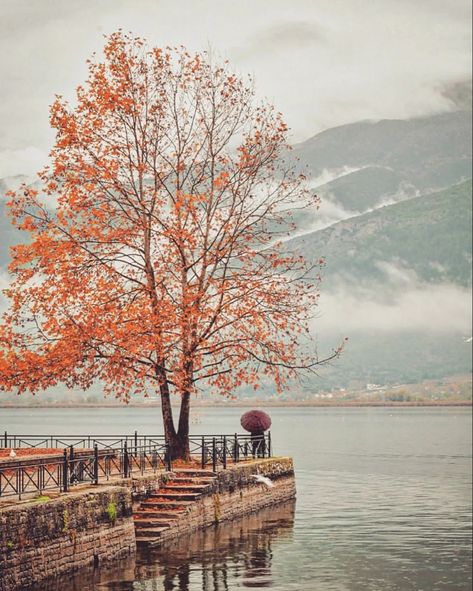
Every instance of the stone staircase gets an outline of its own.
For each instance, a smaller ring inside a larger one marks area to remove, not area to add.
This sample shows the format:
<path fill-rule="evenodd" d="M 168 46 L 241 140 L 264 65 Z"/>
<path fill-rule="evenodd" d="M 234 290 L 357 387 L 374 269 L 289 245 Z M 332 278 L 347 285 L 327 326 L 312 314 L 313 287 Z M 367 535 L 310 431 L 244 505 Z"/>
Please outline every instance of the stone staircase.
<path fill-rule="evenodd" d="M 152 544 L 157 542 L 163 533 L 177 523 L 187 512 L 192 504 L 210 490 L 212 484 L 216 478 L 216 473 L 206 470 L 195 470 L 184 469 L 174 471 L 174 477 L 157 491 L 141 503 L 138 510 L 133 513 L 136 539 L 138 544 Z"/>

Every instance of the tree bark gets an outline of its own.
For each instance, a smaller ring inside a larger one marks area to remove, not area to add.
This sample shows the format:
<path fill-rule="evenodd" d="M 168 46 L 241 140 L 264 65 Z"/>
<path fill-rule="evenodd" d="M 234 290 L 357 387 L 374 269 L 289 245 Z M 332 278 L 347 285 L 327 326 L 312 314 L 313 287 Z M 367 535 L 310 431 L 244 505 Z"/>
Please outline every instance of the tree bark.
<path fill-rule="evenodd" d="M 184 392 L 182 396 L 178 430 L 175 429 L 169 389 L 167 382 L 160 383 L 161 407 L 165 439 L 169 447 L 172 460 L 183 459 L 181 460 L 190 461 L 189 427 L 190 409 L 190 392 Z"/>
<path fill-rule="evenodd" d="M 178 429 L 175 443 L 177 447 L 176 454 L 181 459 L 190 460 L 189 428 L 190 410 L 190 393 L 186 391 L 182 393 Z"/>
<path fill-rule="evenodd" d="M 166 383 L 166 387 L 160 386 L 161 402 L 161 406 L 165 438 L 167 443 L 171 443 L 176 436 L 172 411 L 169 389 Z"/>

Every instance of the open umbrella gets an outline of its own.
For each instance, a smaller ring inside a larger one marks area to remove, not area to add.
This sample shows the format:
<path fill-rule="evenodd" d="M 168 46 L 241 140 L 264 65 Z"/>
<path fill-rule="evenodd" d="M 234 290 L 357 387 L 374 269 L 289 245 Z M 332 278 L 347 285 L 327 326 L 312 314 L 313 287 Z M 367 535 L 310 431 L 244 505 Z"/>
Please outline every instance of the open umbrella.
<path fill-rule="evenodd" d="M 271 425 L 271 419 L 268 414 L 262 411 L 258 410 L 252 410 L 243 414 L 240 421 L 241 425 L 244 429 L 252 434 L 261 434 L 265 431 L 269 429 Z"/>

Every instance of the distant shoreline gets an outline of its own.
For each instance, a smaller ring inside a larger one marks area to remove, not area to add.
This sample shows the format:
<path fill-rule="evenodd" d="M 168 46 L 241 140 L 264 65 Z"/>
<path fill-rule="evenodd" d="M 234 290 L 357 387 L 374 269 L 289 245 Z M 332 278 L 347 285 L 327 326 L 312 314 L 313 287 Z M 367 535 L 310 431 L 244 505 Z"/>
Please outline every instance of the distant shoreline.
<path fill-rule="evenodd" d="M 472 407 L 472 401 L 429 401 L 377 402 L 373 401 L 369 402 L 356 401 L 332 402 L 326 402 L 302 401 L 298 402 L 290 401 L 253 401 L 236 401 L 238 402 L 218 403 L 205 403 L 199 402 L 192 404 L 193 408 L 243 408 L 252 407 L 285 408 L 296 407 L 306 408 L 310 407 L 317 408 L 349 408 L 392 407 L 396 408 L 431 407 Z M 30 410 L 37 409 L 68 408 L 72 409 L 83 408 L 119 408 L 123 407 L 132 408 L 160 408 L 160 402 L 153 403 L 115 403 L 105 404 L 101 403 L 95 404 L 91 403 L 81 404 L 45 404 L 30 406 L 24 405 L 4 404 L 0 404 L 0 409 L 25 409 Z M 179 405 L 175 405 L 177 409 Z"/>

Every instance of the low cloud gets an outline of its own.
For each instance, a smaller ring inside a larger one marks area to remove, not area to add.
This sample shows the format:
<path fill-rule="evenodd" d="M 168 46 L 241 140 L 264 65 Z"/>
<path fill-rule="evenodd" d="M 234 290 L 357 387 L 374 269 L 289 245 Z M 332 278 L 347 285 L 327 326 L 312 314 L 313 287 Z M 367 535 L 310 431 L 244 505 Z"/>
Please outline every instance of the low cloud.
<path fill-rule="evenodd" d="M 365 168 L 369 168 L 373 165 L 364 165 L 366 166 L 358 167 L 344 166 L 339 168 L 331 169 L 324 169 L 318 176 L 311 179 L 309 184 L 312 188 L 316 189 L 324 185 L 337 179 L 348 175 L 352 173 L 357 172 Z"/>
<path fill-rule="evenodd" d="M 8 303 L 6 298 L 3 293 L 3 290 L 9 287 L 10 283 L 10 278 L 7 271 L 0 267 L 0 316 L 6 311 Z"/>
<path fill-rule="evenodd" d="M 325 37 L 325 32 L 323 28 L 315 22 L 299 21 L 278 23 L 272 26 L 263 28 L 251 36 L 248 43 L 243 47 L 233 52 L 234 58 L 239 59 L 245 59 L 255 54 L 262 53 L 286 52 L 289 50 L 306 50 L 310 48 L 314 45 L 324 41 Z"/>
<path fill-rule="evenodd" d="M 43 151 L 33 146 L 29 146 L 23 149 L 14 150 L 6 149 L 0 151 L 0 178 L 11 177 L 17 175 L 33 175 L 45 166 L 47 159 L 47 154 Z"/>
<path fill-rule="evenodd" d="M 378 331 L 401 332 L 422 332 L 436 334 L 459 332 L 466 334 L 471 333 L 472 317 L 471 300 L 473 291 L 452 284 L 412 285 L 412 277 L 400 275 L 394 278 L 397 284 L 403 283 L 405 287 L 392 294 L 390 299 L 386 299 L 385 286 L 374 286 L 370 289 L 356 290 L 347 287 L 339 286 L 336 291 L 322 293 L 319 305 L 319 316 L 314 322 L 314 329 L 318 334 L 335 333 L 350 336 L 351 332 L 365 331 L 373 333 Z"/>

